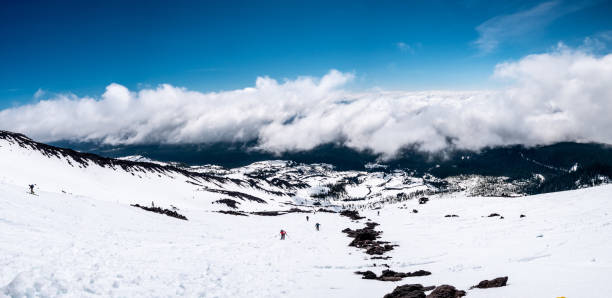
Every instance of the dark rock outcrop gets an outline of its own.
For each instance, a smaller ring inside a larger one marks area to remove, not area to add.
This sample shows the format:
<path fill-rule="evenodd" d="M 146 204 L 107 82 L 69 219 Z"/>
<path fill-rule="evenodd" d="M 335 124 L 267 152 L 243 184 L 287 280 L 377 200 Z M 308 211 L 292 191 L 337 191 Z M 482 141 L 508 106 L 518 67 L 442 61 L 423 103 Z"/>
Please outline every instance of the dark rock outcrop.
<path fill-rule="evenodd" d="M 396 272 L 392 270 L 383 270 L 380 277 L 377 279 L 384 281 L 398 281 L 406 277 L 424 276 L 431 275 L 431 272 L 426 271 L 424 270 L 420 270 L 413 272 L 408 272 L 404 273 L 400 272 Z"/>
<path fill-rule="evenodd" d="M 240 216 L 248 216 L 248 215 L 241 212 L 232 211 L 228 211 L 223 210 L 219 211 L 216 211 L 219 213 L 231 215 Z"/>
<path fill-rule="evenodd" d="M 365 217 L 359 215 L 358 211 L 350 210 L 345 210 L 341 212 L 340 211 L 340 215 L 348 217 L 352 219 L 353 220 L 359 220 L 365 218 Z"/>
<path fill-rule="evenodd" d="M 454 286 L 446 285 L 442 285 L 437 287 L 430 293 L 430 294 L 425 297 L 430 298 L 458 298 L 462 297 L 466 295 L 466 292 L 461 290 L 457 290 Z"/>
<path fill-rule="evenodd" d="M 240 204 L 240 203 L 234 200 L 230 199 L 222 199 L 215 201 L 212 203 L 223 204 L 224 204 L 229 207 L 233 209 L 237 209 L 238 207 L 236 206 Z"/>
<path fill-rule="evenodd" d="M 188 219 L 184 216 L 175 211 L 158 207 L 152 207 L 142 206 L 138 204 L 132 204 L 131 206 L 140 208 L 144 210 L 152 212 L 161 214 L 165 214 L 165 215 L 183 220 L 187 220 Z"/>
<path fill-rule="evenodd" d="M 419 270 L 414 272 L 408 272 L 404 273 L 400 272 L 396 272 L 392 270 L 387 269 L 383 270 L 380 276 L 376 276 L 375 272 L 369 271 L 360 271 L 354 272 L 363 276 L 362 279 L 376 279 L 382 281 L 399 281 L 407 277 L 424 276 L 432 274 L 427 271 L 423 270 Z M 388 266 L 389 265 L 383 264 L 383 266 Z"/>
<path fill-rule="evenodd" d="M 377 279 L 377 275 L 373 272 L 368 270 L 369 271 L 358 271 L 354 273 L 362 275 L 362 279 Z"/>
<path fill-rule="evenodd" d="M 477 288 L 484 289 L 488 288 L 501 287 L 506 286 L 508 279 L 507 275 L 506 277 L 500 277 L 490 280 L 484 280 L 480 282 L 476 285 L 470 288 L 470 289 Z"/>
<path fill-rule="evenodd" d="M 405 285 L 399 286 L 394 289 L 393 292 L 385 295 L 384 298 L 425 298 L 426 296 L 424 292 L 436 288 L 432 286 L 428 287 L 425 287 L 420 284 L 407 284 Z"/>

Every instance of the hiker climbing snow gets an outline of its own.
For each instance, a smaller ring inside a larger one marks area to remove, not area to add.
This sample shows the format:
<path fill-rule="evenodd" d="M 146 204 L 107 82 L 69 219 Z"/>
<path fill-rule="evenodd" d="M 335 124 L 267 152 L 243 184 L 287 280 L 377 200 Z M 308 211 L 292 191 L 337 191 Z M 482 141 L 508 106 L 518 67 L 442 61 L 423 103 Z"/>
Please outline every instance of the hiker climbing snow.
<path fill-rule="evenodd" d="M 34 192 L 34 188 L 35 184 L 30 184 L 29 186 L 31 195 L 32 194 L 36 194 Z"/>
<path fill-rule="evenodd" d="M 320 227 L 320 225 L 321 224 L 317 223 L 315 225 L 316 230 L 319 231 Z"/>
<path fill-rule="evenodd" d="M 285 240 L 285 236 L 287 235 L 287 232 L 283 230 L 281 230 L 280 233 L 281 237 L 280 240 Z"/>

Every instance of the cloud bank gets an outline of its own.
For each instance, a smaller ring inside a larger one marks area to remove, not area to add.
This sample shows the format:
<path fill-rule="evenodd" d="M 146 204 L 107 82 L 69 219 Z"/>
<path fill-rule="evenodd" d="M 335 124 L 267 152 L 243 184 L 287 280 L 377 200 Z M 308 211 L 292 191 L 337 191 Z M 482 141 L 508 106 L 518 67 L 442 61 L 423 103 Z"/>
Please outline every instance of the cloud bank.
<path fill-rule="evenodd" d="M 509 82 L 506 88 L 492 91 L 439 91 L 417 92 L 387 91 L 352 92 L 342 88 L 354 75 L 333 70 L 321 78 L 303 77 L 282 82 L 266 77 L 258 78 L 254 87 L 230 91 L 202 93 L 168 85 L 133 92 L 118 84 L 110 84 L 100 98 L 78 97 L 71 95 L 61 95 L 32 104 L 0 111 L 0 128 L 24 133 L 40 141 L 72 140 L 85 141 L 93 140 L 111 144 L 165 143 L 208 143 L 258 140 L 258 148 L 273 152 L 308 150 L 320 144 L 335 142 L 357 149 L 370 149 L 387 157 L 391 156 L 404 146 L 415 145 L 423 151 L 438 151 L 449 147 L 475 150 L 488 146 L 516 144 L 532 145 L 566 141 L 592 141 L 612 144 L 612 53 L 604 56 L 559 46 L 554 52 L 527 56 L 517 61 L 498 64 L 492 77 Z"/>

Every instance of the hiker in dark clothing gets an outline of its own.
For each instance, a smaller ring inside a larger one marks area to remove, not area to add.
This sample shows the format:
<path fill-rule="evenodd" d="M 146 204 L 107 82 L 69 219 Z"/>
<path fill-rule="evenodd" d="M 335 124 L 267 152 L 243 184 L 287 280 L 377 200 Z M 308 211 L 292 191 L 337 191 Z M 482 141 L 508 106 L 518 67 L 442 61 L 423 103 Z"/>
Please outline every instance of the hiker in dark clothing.
<path fill-rule="evenodd" d="M 309 221 L 309 216 L 306 216 L 306 220 Z"/>
<path fill-rule="evenodd" d="M 32 184 L 30 185 L 29 186 L 31 195 L 32 194 L 34 194 L 34 186 L 36 185 Z"/>
<path fill-rule="evenodd" d="M 280 240 L 285 240 L 285 236 L 287 235 L 287 232 L 283 230 L 281 230 L 280 233 L 281 237 Z"/>
<path fill-rule="evenodd" d="M 315 225 L 317 231 L 319 231 L 320 225 L 321 224 L 317 223 Z"/>

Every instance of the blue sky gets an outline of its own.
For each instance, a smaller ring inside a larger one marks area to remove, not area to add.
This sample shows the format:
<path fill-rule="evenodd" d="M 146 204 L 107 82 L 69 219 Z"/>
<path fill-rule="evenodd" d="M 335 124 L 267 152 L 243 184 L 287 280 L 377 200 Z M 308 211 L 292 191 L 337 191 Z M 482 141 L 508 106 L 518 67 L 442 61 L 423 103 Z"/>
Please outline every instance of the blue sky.
<path fill-rule="evenodd" d="M 520 58 L 528 54 L 546 52 L 560 42 L 573 46 L 579 45 L 588 37 L 612 31 L 612 1 L 464 1 L 223 1 L 14 1 L 4 3 L 0 13 L 0 109 L 35 102 L 37 89 L 47 94 L 62 93 L 98 97 L 110 83 L 116 82 L 133 90 L 165 83 L 203 92 L 234 89 L 252 86 L 259 75 L 281 79 L 303 75 L 320 76 L 332 69 L 355 73 L 351 89 L 374 88 L 409 90 L 448 89 L 481 89 L 495 86 L 490 77 L 496 63 Z"/>

